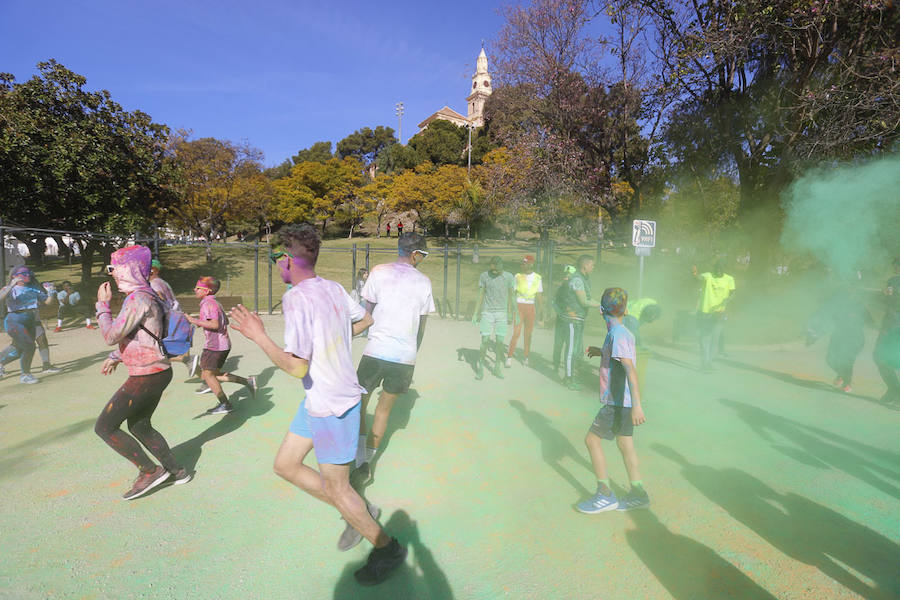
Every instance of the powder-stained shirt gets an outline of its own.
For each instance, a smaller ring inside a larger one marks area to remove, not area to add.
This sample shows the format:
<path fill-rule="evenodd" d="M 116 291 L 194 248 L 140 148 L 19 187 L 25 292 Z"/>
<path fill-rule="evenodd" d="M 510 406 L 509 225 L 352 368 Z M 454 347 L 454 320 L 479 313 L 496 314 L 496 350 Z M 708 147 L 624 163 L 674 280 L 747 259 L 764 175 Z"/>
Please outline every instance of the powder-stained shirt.
<path fill-rule="evenodd" d="M 535 304 L 535 301 L 537 293 L 543 293 L 542 278 L 540 274 L 533 272 L 529 274 L 519 273 L 515 274 L 515 284 L 517 299 L 517 303 L 522 304 Z"/>
<path fill-rule="evenodd" d="M 301 281 L 285 293 L 282 300 L 285 323 L 285 351 L 298 357 L 309 361 L 309 371 L 303 379 L 303 385 L 306 391 L 306 409 L 312 417 L 341 416 L 360 402 L 361 394 L 366 391 L 359 385 L 351 351 L 352 323 L 364 318 L 366 312 L 338 283 L 319 277 L 315 277 Z"/>
<path fill-rule="evenodd" d="M 6 297 L 7 311 L 14 312 L 38 308 L 38 304 L 45 302 L 48 296 L 47 293 L 43 288 L 24 285 L 13 285 Z"/>
<path fill-rule="evenodd" d="M 703 280 L 701 293 L 700 308 L 700 312 L 705 313 L 710 313 L 723 312 L 725 308 L 724 302 L 735 288 L 735 282 L 732 276 L 724 274 L 720 277 L 715 277 L 711 272 L 706 272 L 699 275 Z"/>
<path fill-rule="evenodd" d="M 620 359 L 627 358 L 634 362 L 635 358 L 635 339 L 631 332 L 621 323 L 614 323 L 607 334 L 602 347 L 599 381 L 600 397 L 602 403 L 613 406 L 632 407 L 632 399 L 625 369 Z"/>
<path fill-rule="evenodd" d="M 229 336 L 227 332 L 228 319 L 223 307 L 212 295 L 207 295 L 200 302 L 199 320 L 217 320 L 219 325 L 218 329 L 213 330 L 204 328 L 205 340 L 204 349 L 219 351 L 229 350 L 231 346 Z"/>
<path fill-rule="evenodd" d="M 138 376 L 160 372 L 172 368 L 163 354 L 158 340 L 151 336 L 165 337 L 163 307 L 147 287 L 126 296 L 119 314 L 113 319 L 108 302 L 96 302 L 97 318 L 101 333 L 107 344 L 119 347 L 108 356 L 113 360 L 123 362 L 127 368 L 129 375 Z"/>
<path fill-rule="evenodd" d="M 169 310 L 180 310 L 180 306 L 170 285 L 164 280 L 158 277 L 150 280 L 150 285 L 160 298 L 166 305 Z"/>
<path fill-rule="evenodd" d="M 368 341 L 363 354 L 375 358 L 394 363 L 414 365 L 417 351 L 417 339 L 421 317 L 435 311 L 430 279 L 408 263 L 394 262 L 380 265 L 373 268 L 362 290 L 362 299 L 375 305 L 373 313 L 374 324 L 368 329 Z"/>
<path fill-rule="evenodd" d="M 504 271 L 495 276 L 489 270 L 481 274 L 479 281 L 479 288 L 485 291 L 482 307 L 482 312 L 499 312 L 506 313 L 508 309 L 509 294 L 513 293 L 515 289 L 515 281 L 514 277 L 511 273 Z"/>

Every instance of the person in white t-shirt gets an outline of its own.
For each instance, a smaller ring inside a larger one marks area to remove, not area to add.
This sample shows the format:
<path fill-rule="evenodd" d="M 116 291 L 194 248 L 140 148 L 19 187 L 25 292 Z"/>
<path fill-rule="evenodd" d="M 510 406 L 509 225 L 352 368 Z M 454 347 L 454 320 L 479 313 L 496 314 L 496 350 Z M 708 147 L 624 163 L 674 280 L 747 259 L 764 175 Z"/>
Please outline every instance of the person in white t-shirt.
<path fill-rule="evenodd" d="M 276 474 L 318 499 L 336 507 L 348 524 L 339 542 L 339 549 L 346 550 L 354 545 L 348 533 L 357 532 L 356 541 L 364 537 L 374 546 L 365 565 L 353 574 L 362 585 L 378 584 L 405 561 L 407 551 L 396 539 L 389 537 L 375 520 L 379 513 L 376 507 L 370 505 L 350 486 L 349 473 L 357 448 L 362 387 L 358 383 L 351 355 L 351 336 L 371 326 L 372 318 L 338 283 L 318 277 L 315 268 L 321 242 L 315 228 L 308 224 L 286 226 L 278 233 L 285 250 L 276 255 L 283 280 L 293 286 L 282 298 L 285 323 L 285 348 L 281 348 L 269 337 L 259 316 L 240 305 L 231 310 L 232 327 L 259 346 L 275 365 L 287 373 L 302 380 L 306 395 L 275 457 L 274 468 Z M 304 460 L 314 448 L 320 471 L 304 464 Z"/>
<path fill-rule="evenodd" d="M 355 485 L 363 485 L 371 480 L 371 463 L 384 436 L 389 416 L 396 398 L 408 391 L 412 379 L 417 351 L 423 339 L 428 314 L 435 311 L 430 279 L 416 268 L 428 256 L 426 240 L 422 235 L 407 232 L 398 239 L 398 257 L 395 262 L 379 265 L 373 268 L 360 294 L 375 322 L 368 332 L 368 340 L 357 370 L 358 381 L 364 387 L 356 465 L 351 477 Z M 365 416 L 368 398 L 379 385 L 383 387 L 376 406 L 371 431 L 367 431 Z"/>

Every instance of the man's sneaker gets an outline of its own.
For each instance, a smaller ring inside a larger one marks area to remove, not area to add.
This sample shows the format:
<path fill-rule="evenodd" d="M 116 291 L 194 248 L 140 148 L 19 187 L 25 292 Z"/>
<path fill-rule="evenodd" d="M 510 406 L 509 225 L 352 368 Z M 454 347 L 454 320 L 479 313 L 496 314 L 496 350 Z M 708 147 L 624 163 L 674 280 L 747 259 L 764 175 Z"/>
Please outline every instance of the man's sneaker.
<path fill-rule="evenodd" d="M 523 365 L 527 367 L 530 366 L 529 358 L 527 357 L 526 356 L 523 360 Z"/>
<path fill-rule="evenodd" d="M 206 413 L 211 415 L 222 414 L 226 414 L 232 412 L 234 409 L 233 405 L 229 402 L 221 402 L 214 407 L 206 411 Z"/>
<path fill-rule="evenodd" d="M 179 485 L 187 483 L 192 480 L 193 474 L 183 468 L 170 473 L 172 480 L 172 485 Z"/>
<path fill-rule="evenodd" d="M 185 363 L 188 369 L 188 377 L 193 378 L 198 376 L 198 369 L 200 357 L 199 355 L 194 355 L 192 356 L 189 354 Z"/>
<path fill-rule="evenodd" d="M 396 538 L 392 538 L 390 543 L 382 548 L 374 548 L 370 553 L 366 564 L 354 573 L 356 580 L 362 585 L 370 586 L 378 584 L 386 580 L 391 573 L 405 561 L 407 554 L 407 549 L 398 542 Z"/>
<path fill-rule="evenodd" d="M 24 384 L 35 384 L 39 383 L 39 380 L 31 374 L 24 374 L 20 376 L 20 382 Z"/>
<path fill-rule="evenodd" d="M 369 462 L 365 462 L 360 465 L 352 469 L 349 476 L 351 485 L 355 489 L 359 490 L 371 481 L 372 477 L 371 467 Z"/>
<path fill-rule="evenodd" d="M 42 367 L 42 374 L 58 374 L 62 370 L 51 364 L 47 364 Z"/>
<path fill-rule="evenodd" d="M 251 376 L 247 378 L 247 385 L 250 389 L 254 397 L 257 391 L 257 383 L 256 378 L 255 376 Z"/>
<path fill-rule="evenodd" d="M 0 379 L 4 378 L 6 375 L 5 370 L 3 366 L 0 366 Z M 887 397 L 887 394 L 884 396 Z"/>
<path fill-rule="evenodd" d="M 170 478 L 171 474 L 161 466 L 157 466 L 153 471 L 145 473 L 143 472 L 137 477 L 131 489 L 123 495 L 124 499 L 129 500 L 137 498 L 143 495 L 163 483 Z"/>
<path fill-rule="evenodd" d="M 500 362 L 497 362 L 492 372 L 496 377 L 500 379 L 504 379 L 503 369 Z"/>
<path fill-rule="evenodd" d="M 58 333 L 62 331 L 62 327 L 60 326 L 58 326 L 54 328 L 54 333 Z"/>
<path fill-rule="evenodd" d="M 841 389 L 843 392 L 848 393 L 852 392 L 852 388 L 850 385 L 846 385 L 841 388 Z"/>
<path fill-rule="evenodd" d="M 476 364 L 476 368 L 475 379 L 478 380 L 482 380 L 484 376 L 484 371 L 482 362 L 479 360 Z"/>
<path fill-rule="evenodd" d="M 648 508 L 650 504 L 650 500 L 646 491 L 642 488 L 633 488 L 631 491 L 618 501 L 617 511 L 627 511 Z"/>
<path fill-rule="evenodd" d="M 613 492 L 611 490 L 607 496 L 600 491 L 592 497 L 577 504 L 576 507 L 578 511 L 587 514 L 592 514 L 614 510 L 618 508 L 618 500 Z"/>
<path fill-rule="evenodd" d="M 201 394 L 205 394 L 211 392 L 210 388 L 207 384 L 203 383 L 195 390 L 195 393 L 199 395 Z"/>
<path fill-rule="evenodd" d="M 338 541 L 337 546 L 338 550 L 343 552 L 351 549 L 360 543 L 363 536 L 348 522 Z M 374 505 L 367 503 L 367 509 L 369 513 L 374 520 L 378 519 L 381 513 L 380 508 Z"/>
<path fill-rule="evenodd" d="M 512 359 L 511 357 L 507 357 L 505 361 L 504 366 L 507 368 L 511 368 L 512 364 Z"/>
<path fill-rule="evenodd" d="M 88 324 L 87 326 L 86 324 L 86 328 L 91 330 L 96 329 L 98 327 L 92 324 Z"/>

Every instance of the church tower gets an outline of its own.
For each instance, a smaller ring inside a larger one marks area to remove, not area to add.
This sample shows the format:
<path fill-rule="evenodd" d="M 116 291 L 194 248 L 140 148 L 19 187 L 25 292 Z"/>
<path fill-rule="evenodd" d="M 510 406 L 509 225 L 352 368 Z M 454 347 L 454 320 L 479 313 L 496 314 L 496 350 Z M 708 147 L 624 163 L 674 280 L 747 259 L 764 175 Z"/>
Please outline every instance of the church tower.
<path fill-rule="evenodd" d="M 472 79 L 472 85 L 471 94 L 467 97 L 468 113 L 468 119 L 470 123 L 476 127 L 481 127 L 484 123 L 484 106 L 487 99 L 492 94 L 491 79 L 488 70 L 488 63 L 486 54 L 483 46 L 477 58 L 476 67 L 476 71 Z"/>

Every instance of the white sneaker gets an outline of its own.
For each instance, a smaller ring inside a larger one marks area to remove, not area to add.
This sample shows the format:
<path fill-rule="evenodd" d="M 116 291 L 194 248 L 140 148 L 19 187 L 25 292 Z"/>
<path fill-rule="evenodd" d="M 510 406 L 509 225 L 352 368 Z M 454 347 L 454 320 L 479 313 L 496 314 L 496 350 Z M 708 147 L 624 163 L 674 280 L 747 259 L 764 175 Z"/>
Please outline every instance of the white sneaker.
<path fill-rule="evenodd" d="M 20 382 L 26 384 L 35 384 L 39 383 L 39 380 L 31 374 L 24 374 L 20 376 Z"/>
<path fill-rule="evenodd" d="M 255 376 L 251 376 L 247 378 L 248 384 L 248 386 L 251 390 L 253 395 L 255 396 L 257 389 L 257 385 L 256 378 Z"/>
<path fill-rule="evenodd" d="M 507 368 L 511 368 L 512 364 L 512 361 L 510 357 L 507 357 L 505 361 L 505 367 Z"/>
<path fill-rule="evenodd" d="M 196 355 L 191 356 L 190 353 L 185 363 L 188 369 L 188 374 L 189 378 L 193 378 L 197 376 L 198 372 L 197 370 L 198 368 L 200 356 Z"/>

